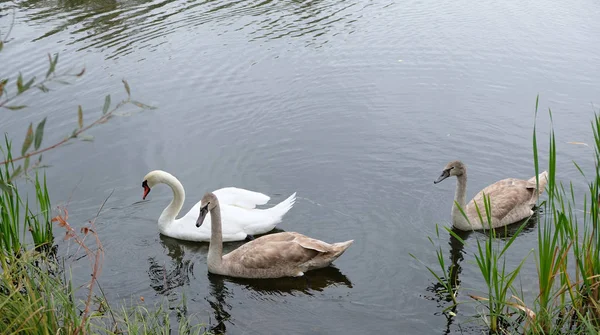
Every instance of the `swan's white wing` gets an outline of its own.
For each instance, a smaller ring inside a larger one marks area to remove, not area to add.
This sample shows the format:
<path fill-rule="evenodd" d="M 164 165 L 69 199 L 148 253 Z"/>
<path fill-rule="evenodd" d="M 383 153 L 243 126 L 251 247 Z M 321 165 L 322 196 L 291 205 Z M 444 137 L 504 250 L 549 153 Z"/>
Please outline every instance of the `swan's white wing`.
<path fill-rule="evenodd" d="M 265 226 L 269 226 L 273 224 L 274 219 L 268 210 L 250 209 L 235 205 L 221 203 L 221 199 L 219 198 L 221 212 L 222 226 L 222 231 L 223 235 L 237 234 L 241 232 L 245 232 L 251 234 L 256 234 L 263 231 Z M 198 202 L 182 217 L 176 221 L 177 225 L 177 230 L 181 230 L 181 234 L 186 230 L 189 234 L 194 235 L 199 233 L 209 235 L 211 230 L 211 216 L 210 212 L 207 214 L 201 227 L 196 227 L 196 222 L 200 212 L 200 202 Z M 249 225 L 252 227 L 251 232 L 246 231 Z M 255 231 L 255 227 L 258 228 L 258 232 Z"/>
<path fill-rule="evenodd" d="M 199 213 L 199 202 L 183 217 L 168 225 L 166 235 L 176 238 L 192 241 L 210 241 L 211 231 L 211 216 L 208 212 L 201 227 L 196 227 L 196 223 Z M 243 227 L 247 222 L 238 217 L 231 217 L 231 215 L 224 215 L 222 210 L 222 220 L 225 222 L 222 226 L 223 241 L 236 241 L 243 240 L 247 235 Z M 233 208 L 244 211 L 253 211 L 234 206 Z M 254 223 L 254 219 L 250 222 Z"/>
<path fill-rule="evenodd" d="M 274 217 L 266 210 L 252 209 L 243 208 L 236 206 L 226 205 L 221 207 L 221 212 L 222 220 L 225 224 L 222 225 L 223 234 L 233 234 L 242 231 L 248 234 L 256 234 L 255 230 L 248 231 L 248 228 L 253 227 L 263 227 L 258 231 L 266 229 L 272 230 L 267 227 L 273 226 Z"/>
<path fill-rule="evenodd" d="M 223 236 L 242 233 L 247 234 L 258 234 L 270 231 L 279 220 L 275 219 L 268 210 L 252 209 L 248 209 L 233 205 L 226 205 L 220 204 L 221 209 L 222 229 Z M 200 234 L 204 236 L 210 236 L 211 228 L 211 214 L 208 212 L 201 227 L 196 227 L 196 221 L 199 215 L 200 202 L 198 203 L 184 216 L 176 221 L 171 229 L 179 231 L 177 233 L 190 236 Z"/>
<path fill-rule="evenodd" d="M 221 206 L 228 205 L 232 205 L 244 208 L 252 209 L 259 205 L 263 205 L 267 203 L 270 199 L 270 197 L 266 195 L 261 193 L 243 189 L 234 187 L 227 187 L 212 191 L 217 197 Z"/>
<path fill-rule="evenodd" d="M 194 210 L 191 210 L 187 215 L 181 218 L 176 220 L 165 227 L 162 233 L 168 236 L 179 239 L 191 241 L 210 241 L 210 228 L 202 227 L 196 228 L 195 224 L 197 218 L 194 218 L 190 213 Z M 199 209 L 196 211 L 199 212 Z"/>
<path fill-rule="evenodd" d="M 256 209 L 255 206 L 266 203 L 269 199 L 267 195 L 241 189 L 231 188 L 227 188 L 218 190 L 214 192 L 219 199 L 221 211 L 223 240 L 228 241 L 241 240 L 245 238 L 246 234 L 263 234 L 271 230 L 280 222 L 282 217 L 291 207 L 295 199 L 295 193 L 278 205 L 268 209 Z M 199 215 L 200 207 L 200 202 L 197 202 L 186 215 L 175 221 L 169 229 L 174 236 L 178 238 L 192 240 L 208 240 L 211 232 L 211 216 L 209 212 L 206 216 L 204 222 L 201 227 L 196 227 L 196 221 Z M 243 195 L 249 195 L 250 197 L 243 197 Z M 232 201 L 234 204 L 224 202 Z M 217 191 L 225 191 L 218 194 Z"/>

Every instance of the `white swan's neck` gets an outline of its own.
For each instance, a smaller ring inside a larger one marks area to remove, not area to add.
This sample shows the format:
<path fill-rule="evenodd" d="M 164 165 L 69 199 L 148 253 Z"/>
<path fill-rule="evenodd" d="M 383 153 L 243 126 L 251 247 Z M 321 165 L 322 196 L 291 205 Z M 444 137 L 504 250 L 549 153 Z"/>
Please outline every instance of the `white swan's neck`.
<path fill-rule="evenodd" d="M 221 215 L 220 206 L 217 201 L 216 206 L 210 211 L 211 217 L 211 235 L 208 254 L 207 257 L 207 265 L 209 270 L 214 273 L 218 273 L 218 269 L 221 267 L 222 261 L 222 253 L 223 249 L 222 240 L 222 230 Z"/>
<path fill-rule="evenodd" d="M 172 189 L 173 193 L 173 198 L 169 205 L 165 208 L 160 216 L 158 221 L 159 229 L 163 230 L 164 229 L 175 220 L 181 209 L 185 200 L 185 192 L 183 186 L 176 177 L 169 174 L 163 174 L 159 181 L 167 185 Z"/>
<path fill-rule="evenodd" d="M 457 185 L 455 195 L 455 201 L 452 208 L 452 213 L 453 225 L 457 228 L 464 230 L 472 230 L 473 228 L 466 218 L 463 215 L 457 206 L 457 203 L 465 214 L 467 214 L 466 197 L 467 176 L 466 171 L 461 175 L 457 177 Z"/>

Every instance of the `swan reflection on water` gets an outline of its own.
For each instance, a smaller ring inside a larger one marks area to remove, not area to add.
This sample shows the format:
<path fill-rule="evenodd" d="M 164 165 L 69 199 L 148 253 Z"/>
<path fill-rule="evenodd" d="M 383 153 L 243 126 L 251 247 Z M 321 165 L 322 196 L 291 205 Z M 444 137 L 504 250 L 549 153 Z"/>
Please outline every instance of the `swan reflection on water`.
<path fill-rule="evenodd" d="M 224 334 L 226 330 L 226 323 L 231 321 L 231 316 L 230 312 L 232 308 L 231 304 L 226 301 L 234 298 L 231 289 L 234 285 L 238 285 L 259 294 L 258 297 L 268 295 L 296 295 L 301 294 L 312 295 L 314 291 L 321 291 L 330 286 L 335 286 L 344 285 L 352 289 L 352 285 L 349 279 L 333 266 L 330 266 L 325 268 L 309 271 L 303 277 L 297 278 L 285 277 L 287 278 L 265 279 L 251 279 L 235 278 L 207 273 L 207 277 L 210 282 L 210 296 L 205 298 L 208 302 L 213 310 L 215 319 L 210 321 L 211 331 L 216 334 Z"/>
<path fill-rule="evenodd" d="M 209 281 L 209 295 L 204 298 L 210 306 L 214 316 L 214 320 L 209 320 L 210 330 L 215 333 L 225 333 L 227 322 L 231 322 L 231 316 L 233 293 L 233 288 L 237 285 L 258 294 L 248 296 L 258 298 L 275 295 L 312 295 L 316 292 L 321 292 L 326 288 L 332 286 L 345 286 L 352 289 L 352 282 L 334 266 L 308 271 L 301 277 L 290 277 L 271 279 L 249 279 L 228 277 L 208 273 L 204 270 L 199 270 L 200 277 L 194 277 L 194 263 L 198 261 L 199 257 L 190 257 L 190 255 L 201 255 L 205 261 L 208 250 L 208 243 L 197 243 L 178 240 L 160 234 L 160 243 L 167 252 L 171 262 L 166 264 L 158 261 L 153 257 L 149 258 L 149 268 L 148 272 L 151 287 L 160 295 L 166 296 L 171 303 L 179 299 L 176 288 L 189 286 L 192 280 L 205 280 Z M 224 245 L 224 253 L 237 248 L 245 242 L 231 242 Z M 272 233 L 284 231 L 276 228 Z M 206 279 L 202 276 L 206 273 Z"/>

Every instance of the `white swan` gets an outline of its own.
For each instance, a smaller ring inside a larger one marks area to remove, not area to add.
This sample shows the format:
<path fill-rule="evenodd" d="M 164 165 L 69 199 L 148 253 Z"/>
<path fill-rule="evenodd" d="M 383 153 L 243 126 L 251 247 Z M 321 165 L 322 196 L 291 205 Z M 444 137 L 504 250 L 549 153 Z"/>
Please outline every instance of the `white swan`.
<path fill-rule="evenodd" d="M 492 228 L 500 227 L 523 220 L 534 214 L 532 210 L 547 183 L 548 174 L 546 170 L 538 175 L 539 184 L 536 188 L 536 176 L 526 180 L 511 178 L 504 179 L 488 186 L 479 192 L 470 202 L 466 205 L 466 191 L 467 175 L 466 166 L 460 161 L 452 161 L 447 164 L 439 178 L 433 183 L 436 184 L 451 176 L 457 176 L 457 185 L 454 204 L 452 208 L 453 226 L 461 230 L 479 230 L 489 228 L 484 201 L 484 197 L 489 198 L 491 223 Z M 463 215 L 457 206 L 457 203 L 467 216 L 468 221 Z M 481 222 L 477 209 L 481 215 L 483 222 Z"/>
<path fill-rule="evenodd" d="M 221 211 L 223 223 L 223 241 L 237 241 L 247 239 L 253 239 L 252 235 L 265 233 L 270 231 L 281 221 L 283 216 L 292 208 L 295 202 L 295 193 L 272 208 L 264 209 L 255 209 L 256 205 L 265 205 L 271 198 L 264 194 L 234 187 L 226 187 L 213 192 L 218 198 L 221 204 Z M 185 200 L 185 192 L 183 186 L 177 178 L 167 172 L 159 170 L 155 170 L 148 173 L 143 180 L 142 185 L 144 189 L 143 200 L 155 185 L 163 183 L 169 186 L 173 192 L 173 199 L 163 211 L 158 220 L 158 227 L 161 234 L 178 239 L 192 241 L 209 241 L 211 236 L 211 224 L 206 224 L 200 229 L 194 227 L 200 212 L 200 202 L 194 205 L 186 215 L 176 220 Z M 205 219 L 210 222 L 210 215 Z"/>
<path fill-rule="evenodd" d="M 196 227 L 204 227 L 205 216 L 212 214 L 212 232 L 207 259 L 207 266 L 210 273 L 243 278 L 274 278 L 303 276 L 306 271 L 327 267 L 335 260 L 344 253 L 347 248 L 352 244 L 353 240 L 331 244 L 293 232 L 283 232 L 266 235 L 245 244 L 223 256 L 223 252 L 221 228 L 221 217 L 220 200 L 212 193 L 207 193 L 202 197 L 199 216 L 196 223 Z"/>

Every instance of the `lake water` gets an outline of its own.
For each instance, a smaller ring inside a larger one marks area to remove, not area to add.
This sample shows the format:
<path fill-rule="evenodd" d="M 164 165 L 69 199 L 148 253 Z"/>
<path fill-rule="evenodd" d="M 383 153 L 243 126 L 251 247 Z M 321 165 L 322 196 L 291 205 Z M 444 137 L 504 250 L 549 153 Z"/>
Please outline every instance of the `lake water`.
<path fill-rule="evenodd" d="M 95 142 L 79 142 L 44 155 L 54 204 L 69 203 L 71 225 L 81 225 L 94 216 L 102 201 L 114 190 L 96 225 L 107 252 L 100 284 L 112 303 L 145 299 L 147 306 L 164 300 L 174 309 L 185 299 L 187 311 L 216 330 L 234 334 L 435 334 L 479 331 L 474 304 L 460 307 L 456 318 L 447 320 L 432 290 L 434 278 L 408 254 L 416 254 L 425 264 L 436 265 L 435 250 L 426 238 L 435 234 L 435 224 L 449 225 L 455 180 L 433 185 L 447 161 L 461 158 L 469 167 L 469 198 L 489 183 L 507 177 L 533 177 L 532 143 L 535 97 L 540 94 L 539 134 L 542 157 L 546 156 L 549 121 L 547 108 L 552 108 L 559 149 L 558 178 L 575 182 L 576 191 L 585 192 L 585 182 L 571 163 L 574 159 L 585 168 L 593 166 L 591 148 L 566 142 L 593 140 L 590 124 L 598 98 L 600 71 L 599 21 L 600 3 L 592 1 L 431 1 L 254 1 L 20 0 L 0 2 L 0 29 L 4 35 L 14 18 L 14 28 L 0 56 L 0 74 L 45 75 L 48 53 L 60 52 L 59 70 L 86 68 L 86 74 L 70 86 L 55 85 L 52 94 L 32 93 L 22 100 L 31 106 L 26 111 L 0 112 L 0 129 L 21 143 L 27 124 L 48 115 L 45 144 L 59 140 L 77 125 L 77 105 L 82 104 L 87 123 L 100 114 L 106 93 L 115 101 L 125 97 L 120 79 L 128 79 L 134 98 L 159 108 L 115 119 L 90 131 Z M 230 185 L 267 193 L 275 204 L 296 190 L 299 200 L 277 228 L 298 232 L 330 242 L 356 240 L 333 267 L 307 274 L 307 278 L 267 281 L 243 281 L 208 275 L 206 267 L 207 243 L 187 243 L 158 235 L 156 220 L 172 196 L 167 186 L 156 187 L 145 202 L 141 202 L 143 176 L 153 168 L 172 172 L 186 187 L 185 213 L 205 192 Z M 474 241 L 484 235 L 477 233 L 466 236 L 468 245 L 462 248 L 443 234 L 441 243 L 448 259 L 460 260 L 459 280 L 464 288 L 482 288 L 482 281 L 473 262 Z M 529 229 L 513 246 L 508 263 L 515 264 L 535 246 L 537 229 Z M 535 289 L 535 266 L 531 256 L 520 277 L 525 293 Z M 80 261 L 74 265 L 75 280 L 89 280 L 89 264 Z"/>

